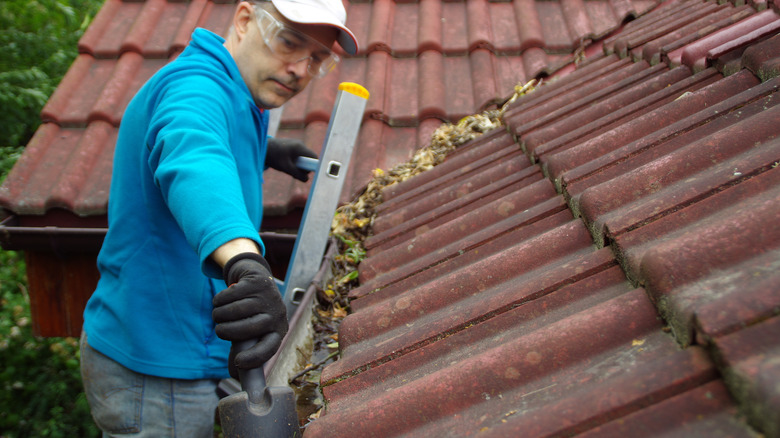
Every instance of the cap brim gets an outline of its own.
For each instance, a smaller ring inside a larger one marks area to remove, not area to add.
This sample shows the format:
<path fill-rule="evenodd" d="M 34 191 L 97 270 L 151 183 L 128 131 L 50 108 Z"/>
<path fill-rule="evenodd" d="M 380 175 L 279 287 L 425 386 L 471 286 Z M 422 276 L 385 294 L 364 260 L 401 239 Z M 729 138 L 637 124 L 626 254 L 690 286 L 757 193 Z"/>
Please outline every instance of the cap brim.
<path fill-rule="evenodd" d="M 345 26 L 340 21 L 336 16 L 321 8 L 300 3 L 282 2 L 276 2 L 272 0 L 275 8 L 287 19 L 293 22 L 301 24 L 322 25 L 334 27 L 339 30 L 337 41 L 344 51 L 351 55 L 355 55 L 358 50 L 358 44 L 355 35 Z"/>

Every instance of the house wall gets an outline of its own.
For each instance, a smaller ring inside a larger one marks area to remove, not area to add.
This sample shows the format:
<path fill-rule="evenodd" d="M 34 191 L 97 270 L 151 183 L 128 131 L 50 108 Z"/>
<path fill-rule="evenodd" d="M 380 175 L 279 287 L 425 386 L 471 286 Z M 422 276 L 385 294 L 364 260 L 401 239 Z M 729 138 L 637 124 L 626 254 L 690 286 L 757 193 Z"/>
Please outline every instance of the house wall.
<path fill-rule="evenodd" d="M 99 246 L 83 236 L 80 246 L 71 242 L 67 245 L 53 243 L 63 238 L 64 231 L 60 229 L 60 234 L 53 236 L 50 242 L 53 250 L 47 249 L 42 243 L 42 230 L 35 239 L 35 244 L 31 244 L 32 239 L 26 238 L 27 248 L 22 244 L 3 244 L 8 249 L 24 251 L 25 256 L 33 333 L 37 336 L 50 337 L 78 337 L 81 332 L 83 310 L 99 279 L 96 263 Z M 265 232 L 260 234 L 266 245 L 266 257 L 276 278 L 284 279 L 295 242 L 295 234 L 285 234 Z"/>
<path fill-rule="evenodd" d="M 47 251 L 26 251 L 25 255 L 33 331 L 35 335 L 47 337 L 78 337 L 81 331 L 83 310 L 97 283 L 99 276 L 96 266 L 97 253 L 56 253 Z"/>

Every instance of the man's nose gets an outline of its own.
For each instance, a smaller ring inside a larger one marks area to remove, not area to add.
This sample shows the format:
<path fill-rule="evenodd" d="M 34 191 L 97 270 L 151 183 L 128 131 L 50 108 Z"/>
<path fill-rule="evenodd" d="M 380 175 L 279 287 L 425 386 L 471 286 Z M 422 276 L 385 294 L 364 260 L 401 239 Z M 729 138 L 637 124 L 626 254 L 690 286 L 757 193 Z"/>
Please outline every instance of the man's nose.
<path fill-rule="evenodd" d="M 287 68 L 289 72 L 293 73 L 297 77 L 302 78 L 308 75 L 308 66 L 310 61 L 310 57 L 306 57 L 298 60 L 299 61 L 288 62 Z"/>

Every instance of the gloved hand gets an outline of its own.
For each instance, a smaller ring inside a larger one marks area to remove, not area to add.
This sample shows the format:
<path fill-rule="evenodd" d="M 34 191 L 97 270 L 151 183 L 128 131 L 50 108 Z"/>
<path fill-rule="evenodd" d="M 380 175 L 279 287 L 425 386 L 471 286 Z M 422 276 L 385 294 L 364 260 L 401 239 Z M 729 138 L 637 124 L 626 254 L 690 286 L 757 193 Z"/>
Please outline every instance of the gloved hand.
<path fill-rule="evenodd" d="M 268 264 L 261 255 L 253 253 L 242 253 L 231 258 L 225 265 L 223 271 L 224 278 L 229 287 L 218 293 L 213 299 L 212 317 L 216 324 L 216 333 L 220 338 L 233 342 L 229 357 L 229 370 L 232 377 L 238 379 L 238 368 L 251 369 L 260 367 L 273 356 L 280 346 L 281 342 L 288 330 L 288 325 L 285 305 L 275 283 Z M 236 351 L 236 342 L 251 340 L 258 341 L 250 348 L 243 351 Z"/>
<path fill-rule="evenodd" d="M 300 169 L 294 164 L 297 157 L 301 156 L 313 158 L 317 159 L 317 154 L 306 147 L 300 140 L 276 138 L 268 138 L 268 149 L 266 159 L 267 165 L 272 168 L 288 174 L 299 180 L 304 182 L 308 181 L 309 175 L 309 171 Z"/>

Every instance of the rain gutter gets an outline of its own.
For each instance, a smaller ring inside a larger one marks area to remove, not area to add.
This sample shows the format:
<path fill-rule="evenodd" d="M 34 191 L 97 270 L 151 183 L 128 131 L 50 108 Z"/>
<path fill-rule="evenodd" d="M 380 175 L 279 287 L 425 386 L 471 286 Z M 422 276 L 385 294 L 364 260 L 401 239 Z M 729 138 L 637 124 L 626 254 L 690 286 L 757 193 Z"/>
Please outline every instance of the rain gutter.
<path fill-rule="evenodd" d="M 21 226 L 19 216 L 11 215 L 0 221 L 0 246 L 7 250 L 42 251 L 53 252 L 57 254 L 69 253 L 98 252 L 107 232 L 107 227 L 73 227 L 48 225 L 38 226 Z M 295 243 L 296 235 L 271 232 L 261 232 L 260 235 L 265 245 L 270 258 L 269 262 L 272 266 L 277 263 L 286 264 Z"/>
<path fill-rule="evenodd" d="M 97 252 L 101 247 L 107 228 L 45 226 L 20 226 L 18 216 L 12 215 L 0 222 L 0 246 L 7 250 L 49 251 L 57 253 L 90 252 Z"/>
<path fill-rule="evenodd" d="M 306 345 L 313 343 L 314 331 L 312 320 L 314 299 L 317 293 L 317 289 L 323 285 L 328 280 L 327 276 L 331 273 L 331 262 L 337 250 L 338 246 L 333 238 L 330 238 L 328 246 L 319 269 L 304 294 L 300 304 L 295 311 L 289 321 L 289 330 L 277 352 L 264 366 L 268 386 L 287 386 L 289 380 L 302 366 L 310 357 L 302 357 L 303 352 L 309 351 L 314 345 Z"/>

